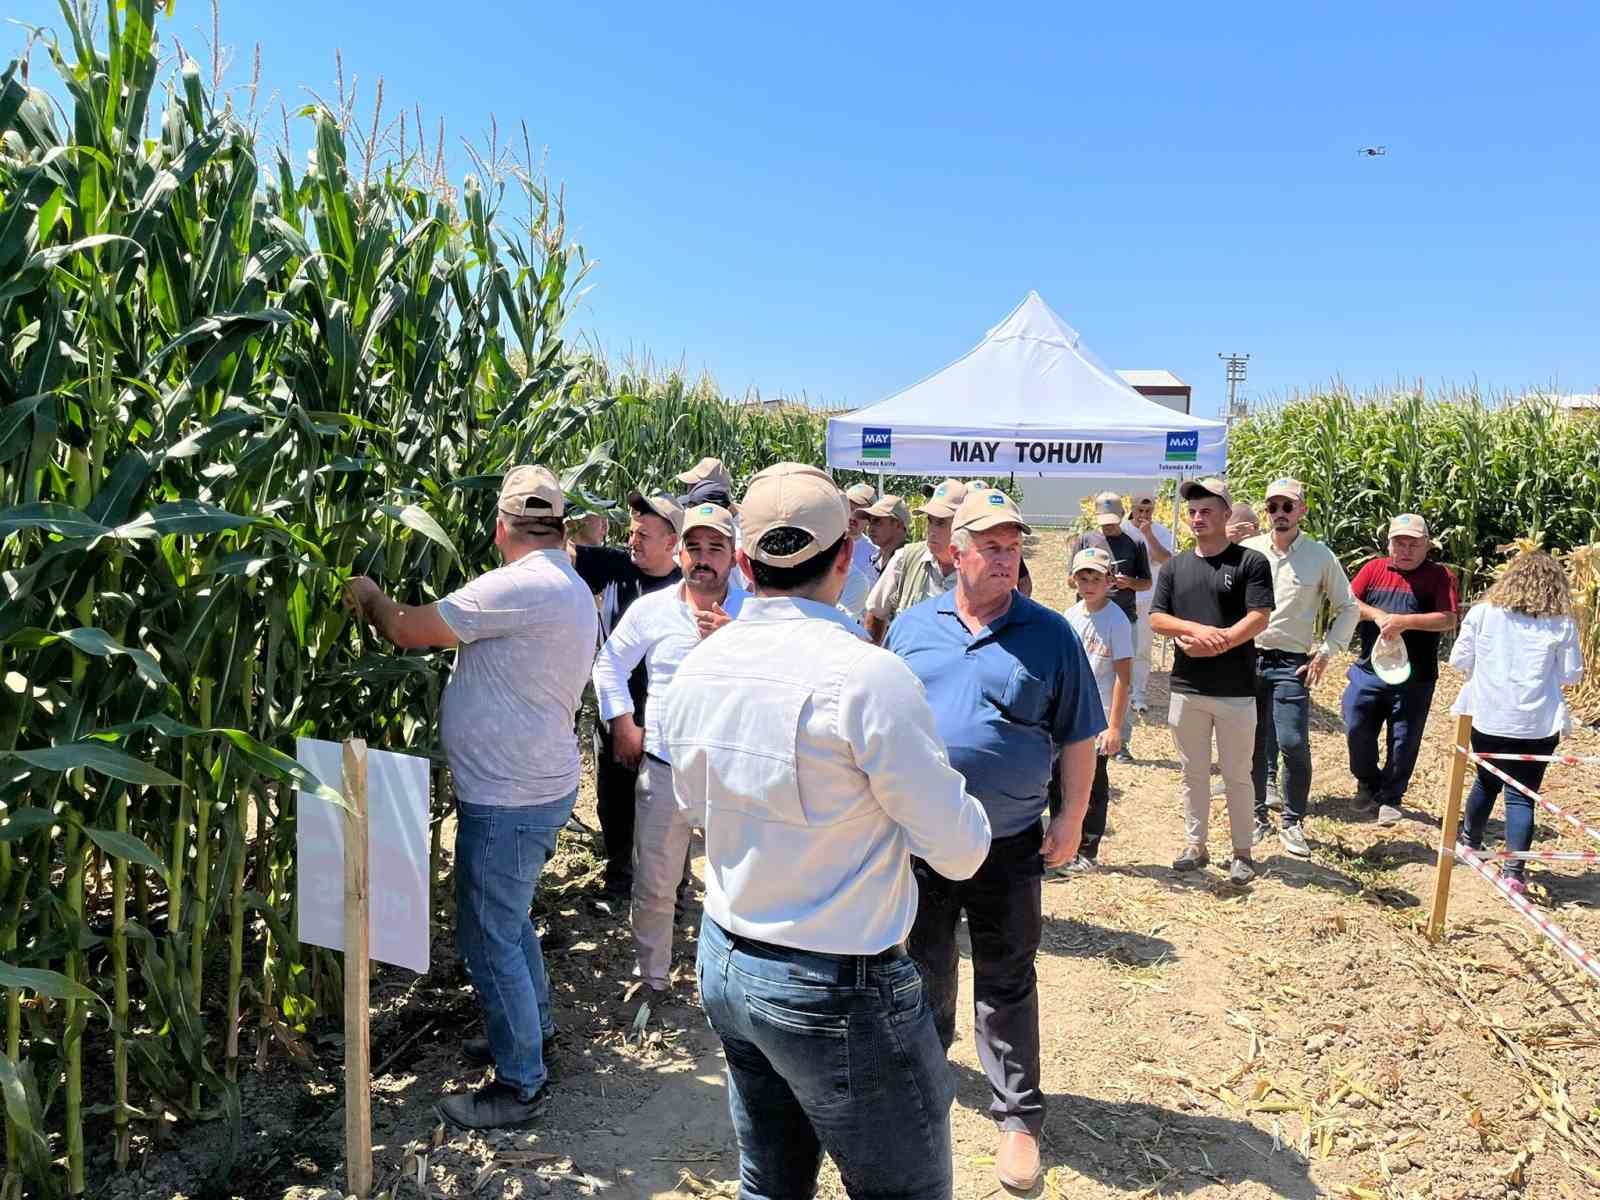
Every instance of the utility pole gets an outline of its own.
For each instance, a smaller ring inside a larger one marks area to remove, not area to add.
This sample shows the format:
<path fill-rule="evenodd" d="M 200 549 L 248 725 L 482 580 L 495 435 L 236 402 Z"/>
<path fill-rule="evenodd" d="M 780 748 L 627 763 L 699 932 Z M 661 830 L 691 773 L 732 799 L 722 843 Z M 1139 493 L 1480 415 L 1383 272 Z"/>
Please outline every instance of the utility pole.
<path fill-rule="evenodd" d="M 1227 405 L 1225 412 L 1225 420 L 1230 427 L 1237 420 L 1241 419 L 1247 414 L 1248 406 L 1247 401 L 1239 397 L 1238 392 L 1246 378 L 1249 355 L 1230 354 L 1226 355 L 1219 353 L 1218 357 L 1226 363 Z"/>

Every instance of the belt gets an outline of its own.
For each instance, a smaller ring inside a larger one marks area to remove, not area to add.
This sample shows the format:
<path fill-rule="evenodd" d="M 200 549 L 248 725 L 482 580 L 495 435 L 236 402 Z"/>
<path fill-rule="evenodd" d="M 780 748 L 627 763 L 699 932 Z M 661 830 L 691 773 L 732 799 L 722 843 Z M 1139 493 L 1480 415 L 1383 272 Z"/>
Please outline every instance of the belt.
<path fill-rule="evenodd" d="M 1258 649 L 1258 658 L 1299 663 L 1308 662 L 1312 655 L 1305 653 L 1282 650 Z"/>
<path fill-rule="evenodd" d="M 834 968 L 837 982 L 843 985 L 856 985 L 861 981 L 867 968 L 887 964 L 906 957 L 907 952 L 903 943 L 896 944 L 874 954 L 856 955 L 834 954 L 769 943 L 732 933 L 718 925 L 732 948 L 741 952 L 781 961 L 792 961 L 799 955 L 808 960 L 807 966 L 825 966 Z"/>

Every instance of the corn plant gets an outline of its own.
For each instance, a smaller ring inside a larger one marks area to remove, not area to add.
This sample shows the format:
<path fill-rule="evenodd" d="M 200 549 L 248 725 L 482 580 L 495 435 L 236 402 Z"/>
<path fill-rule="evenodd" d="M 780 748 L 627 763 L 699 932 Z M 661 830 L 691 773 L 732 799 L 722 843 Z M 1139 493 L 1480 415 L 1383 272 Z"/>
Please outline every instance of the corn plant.
<path fill-rule="evenodd" d="M 458 189 L 440 187 L 417 155 L 351 167 L 347 122 L 320 107 L 306 112 L 315 148 L 304 170 L 279 153 L 265 168 L 253 130 L 185 60 L 164 76 L 154 0 L 108 6 L 97 45 L 87 9 L 63 3 L 64 41 L 41 39 L 60 101 L 29 83 L 21 60 L 0 75 L 0 609 L 0 979 L 7 1001 L 0 1083 L 6 1106 L 6 1195 L 85 1190 L 85 1060 L 120 1165 L 142 1118 L 237 1119 L 244 996 L 257 998 L 257 1044 L 292 1039 L 317 1004 L 305 967 L 321 962 L 293 941 L 294 788 L 320 788 L 287 757 L 296 735 L 363 735 L 376 745 L 436 754 L 432 729 L 443 664 L 367 647 L 338 601 L 345 578 L 365 571 L 410 601 L 434 599 L 491 563 L 492 495 L 508 463 L 545 460 L 576 490 L 611 462 L 587 428 L 611 403 L 602 385 L 580 388 L 562 326 L 586 264 L 530 165 L 509 172 L 492 152 Z"/>

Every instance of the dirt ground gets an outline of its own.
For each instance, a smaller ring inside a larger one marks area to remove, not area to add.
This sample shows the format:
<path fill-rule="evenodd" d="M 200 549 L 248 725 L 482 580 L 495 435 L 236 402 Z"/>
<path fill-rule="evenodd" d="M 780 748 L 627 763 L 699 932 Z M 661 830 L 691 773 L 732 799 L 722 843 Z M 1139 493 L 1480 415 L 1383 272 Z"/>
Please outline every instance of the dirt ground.
<path fill-rule="evenodd" d="M 1135 766 L 1114 766 L 1112 816 L 1099 871 L 1045 884 L 1045 935 L 1038 962 L 1047 1115 L 1043 1197 L 1133 1197 L 1566 1198 L 1600 1195 L 1600 991 L 1465 868 L 1456 871 L 1446 940 L 1431 948 L 1419 934 L 1431 892 L 1455 677 L 1445 672 L 1403 825 L 1387 830 L 1353 819 L 1338 707 L 1344 672 L 1332 670 L 1315 696 L 1311 862 L 1292 860 L 1270 843 L 1256 852 L 1262 875 L 1250 889 L 1232 889 L 1215 866 L 1199 878 L 1174 876 L 1168 865 L 1182 845 L 1174 751 L 1164 724 L 1165 674 L 1152 678 L 1150 719 L 1134 730 Z M 448 1137 L 431 1111 L 438 1094 L 478 1083 L 456 1054 L 459 1037 L 476 1030 L 475 1004 L 453 952 L 445 898 L 430 975 L 382 970 L 374 995 L 378 1185 L 395 1197 L 733 1195 L 737 1169 L 717 1043 L 695 1008 L 691 936 L 682 930 L 673 1004 L 642 1016 L 626 982 L 631 960 L 624 915 L 600 903 L 596 837 L 573 830 L 548 871 L 540 906 L 563 1041 L 555 1056 L 552 1100 L 534 1133 Z M 249 1136 L 240 1168 L 216 1195 L 309 1200 L 342 1183 L 337 1041 L 312 1068 L 273 1058 L 267 1071 L 244 1082 Z M 968 990 L 951 1059 L 959 1090 L 952 1117 L 957 1196 L 995 1196 L 987 1086 L 974 1055 Z M 1600 873 L 1572 864 L 1532 864 L 1533 897 L 1582 943 L 1600 947 Z M 199 1154 L 178 1145 L 156 1157 L 122 1195 L 201 1195 L 181 1167 Z M 1600 768 L 1553 768 L 1546 793 L 1600 821 Z M 1041 601 L 1066 606 L 1061 540 L 1045 534 L 1030 553 Z M 1544 816 L 1539 848 L 1590 849 L 1582 834 Z M 1212 857 L 1226 864 L 1226 819 L 1220 799 L 1214 806 Z M 1564 749 L 1600 754 L 1600 734 L 1583 730 Z M 579 820 L 595 828 L 592 791 L 580 801 Z M 822 1195 L 843 1196 L 836 1174 L 825 1168 Z"/>

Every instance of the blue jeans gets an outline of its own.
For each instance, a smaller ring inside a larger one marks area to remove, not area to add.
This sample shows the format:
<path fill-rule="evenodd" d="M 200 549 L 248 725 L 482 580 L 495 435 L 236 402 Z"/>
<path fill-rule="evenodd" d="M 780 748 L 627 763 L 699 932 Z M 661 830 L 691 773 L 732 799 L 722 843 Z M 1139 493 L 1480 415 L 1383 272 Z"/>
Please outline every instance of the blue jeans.
<path fill-rule="evenodd" d="M 809 1200 L 814 1195 L 823 1151 L 832 1156 L 850 1197 L 948 1200 L 953 1190 L 949 1114 L 955 1091 L 953 1075 L 939 1042 L 915 962 L 903 953 L 874 956 L 827 956 L 732 936 L 708 917 L 702 922 L 697 965 L 704 1011 L 723 1044 L 728 1069 L 730 1110 L 740 1149 L 740 1200 Z"/>
<path fill-rule="evenodd" d="M 1310 695 L 1303 676 L 1297 673 L 1309 660 L 1308 655 L 1263 650 L 1257 655 L 1255 687 L 1257 715 L 1252 773 L 1256 821 L 1267 821 L 1266 786 L 1269 779 L 1277 779 L 1284 806 L 1284 825 L 1301 824 L 1307 812 L 1312 768 L 1309 734 Z M 1283 759 L 1281 776 L 1273 768 L 1280 753 Z"/>
<path fill-rule="evenodd" d="M 1400 686 L 1387 685 L 1370 670 L 1353 664 L 1347 672 L 1348 685 L 1342 700 L 1342 713 L 1346 729 L 1350 771 L 1357 781 L 1368 786 L 1379 804 L 1400 807 L 1414 769 L 1437 680 L 1412 678 Z M 1386 760 L 1380 767 L 1378 737 L 1387 725 Z"/>
<path fill-rule="evenodd" d="M 486 1031 L 495 1063 L 497 1079 L 516 1088 L 523 1100 L 531 1098 L 547 1080 L 541 1040 L 554 1032 L 549 980 L 539 941 L 529 914 L 542 869 L 554 850 L 558 833 L 572 814 L 576 791 L 549 804 L 522 806 L 488 806 L 459 802 L 455 865 L 458 947 L 484 1009 Z"/>
<path fill-rule="evenodd" d="M 1498 778 L 1481 766 L 1476 769 L 1475 781 L 1466 803 L 1462 837 L 1470 846 L 1481 847 L 1496 798 L 1505 790 L 1505 845 L 1508 850 L 1525 851 L 1531 848 L 1534 824 L 1534 802 L 1517 789 L 1508 787 Z M 1554 735 L 1539 739 L 1524 739 L 1484 733 L 1474 729 L 1471 735 L 1471 749 L 1477 753 L 1553 754 L 1559 739 Z M 1502 761 L 1492 763 L 1500 770 L 1536 792 L 1541 786 L 1547 764 L 1539 762 Z M 1524 861 L 1508 860 L 1503 863 L 1503 873 L 1510 877 L 1523 877 L 1525 868 Z"/>

